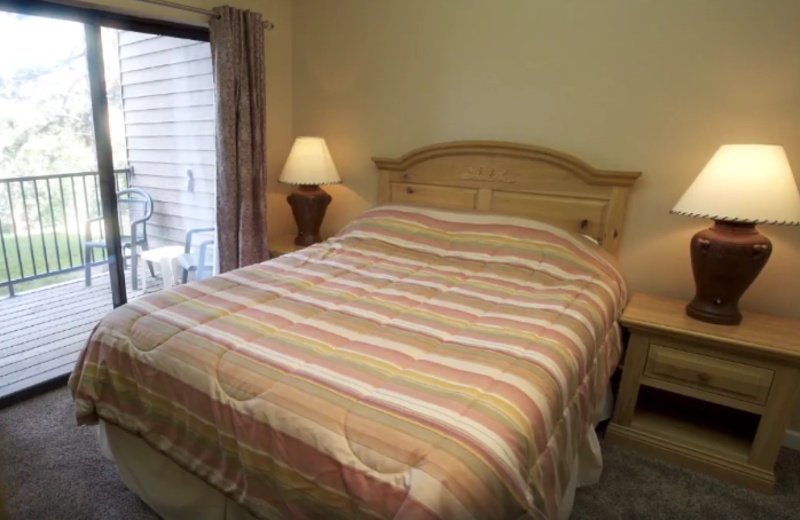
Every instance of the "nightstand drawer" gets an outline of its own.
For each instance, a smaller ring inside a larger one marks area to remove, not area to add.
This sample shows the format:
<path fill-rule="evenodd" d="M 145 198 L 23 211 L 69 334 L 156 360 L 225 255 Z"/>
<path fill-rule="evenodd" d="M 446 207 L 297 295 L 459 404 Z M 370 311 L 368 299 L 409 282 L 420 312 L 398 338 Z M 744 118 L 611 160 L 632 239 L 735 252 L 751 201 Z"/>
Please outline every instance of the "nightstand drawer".
<path fill-rule="evenodd" d="M 760 404 L 766 403 L 774 375 L 772 370 L 698 354 L 678 349 L 650 343 L 644 374 L 647 376 L 669 381 L 742 400 Z"/>

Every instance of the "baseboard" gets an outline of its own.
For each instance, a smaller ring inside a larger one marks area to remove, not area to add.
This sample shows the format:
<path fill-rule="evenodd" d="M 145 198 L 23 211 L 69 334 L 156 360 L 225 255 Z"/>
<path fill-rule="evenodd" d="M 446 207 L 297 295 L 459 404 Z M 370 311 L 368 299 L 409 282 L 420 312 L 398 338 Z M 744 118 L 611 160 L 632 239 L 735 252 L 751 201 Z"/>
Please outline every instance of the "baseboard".
<path fill-rule="evenodd" d="M 786 433 L 783 446 L 791 449 L 800 451 L 800 431 L 796 431 L 788 430 Z"/>
<path fill-rule="evenodd" d="M 20 402 L 43 394 L 67 385 L 70 374 L 65 374 L 39 383 L 11 394 L 0 397 L 0 410 L 11 406 Z"/>

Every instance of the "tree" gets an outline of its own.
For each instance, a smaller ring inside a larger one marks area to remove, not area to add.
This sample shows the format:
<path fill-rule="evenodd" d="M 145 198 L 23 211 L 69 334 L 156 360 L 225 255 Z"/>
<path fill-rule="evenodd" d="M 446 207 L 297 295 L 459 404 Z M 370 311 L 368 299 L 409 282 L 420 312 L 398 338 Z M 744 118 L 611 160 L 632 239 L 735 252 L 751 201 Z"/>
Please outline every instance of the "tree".
<path fill-rule="evenodd" d="M 65 57 L 29 67 L 0 67 L 0 178 L 96 170 L 92 113 L 83 30 L 82 24 L 58 21 L 70 27 L 57 39 L 50 39 L 54 55 L 58 56 L 62 49 L 70 49 Z M 103 30 L 107 67 L 111 73 L 106 77 L 110 110 L 121 110 L 121 89 L 118 71 L 118 49 L 116 31 Z M 52 21 L 34 17 L 0 13 L 0 31 L 10 24 L 24 24 L 28 29 L 24 33 L 38 39 Z M 115 161 L 121 168 L 125 163 L 124 138 L 120 144 L 119 132 L 113 132 L 117 135 L 116 149 L 118 157 Z M 19 48 L 24 50 L 26 42 L 20 42 Z"/>

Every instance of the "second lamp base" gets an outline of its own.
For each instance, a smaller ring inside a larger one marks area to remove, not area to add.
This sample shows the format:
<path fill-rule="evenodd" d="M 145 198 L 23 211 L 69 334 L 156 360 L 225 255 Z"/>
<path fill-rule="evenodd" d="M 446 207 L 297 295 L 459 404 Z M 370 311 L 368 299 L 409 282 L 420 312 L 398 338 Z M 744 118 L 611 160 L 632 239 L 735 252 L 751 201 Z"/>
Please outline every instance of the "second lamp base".
<path fill-rule="evenodd" d="M 328 205 L 332 202 L 332 197 L 317 185 L 300 186 L 286 198 L 292 209 L 292 212 L 298 228 L 298 234 L 295 240 L 295 244 L 301 246 L 309 246 L 322 241 L 320 230 Z"/>

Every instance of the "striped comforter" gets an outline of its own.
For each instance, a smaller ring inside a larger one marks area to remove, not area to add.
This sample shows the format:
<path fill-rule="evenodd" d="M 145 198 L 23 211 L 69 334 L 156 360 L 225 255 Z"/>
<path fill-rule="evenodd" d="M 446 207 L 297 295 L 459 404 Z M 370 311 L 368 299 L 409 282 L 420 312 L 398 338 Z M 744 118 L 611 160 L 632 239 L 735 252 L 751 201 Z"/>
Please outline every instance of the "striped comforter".
<path fill-rule="evenodd" d="M 541 223 L 521 219 L 394 206 L 372 209 L 329 241 L 281 258 L 135 300 L 111 313 L 97 325 L 70 379 L 80 425 L 104 419 L 137 436 L 263 519 L 482 519 L 553 518 L 570 476 L 571 464 L 619 357 L 618 317 L 625 298 L 625 281 L 602 250 L 584 239 Z"/>

